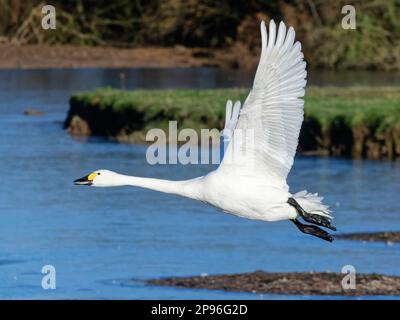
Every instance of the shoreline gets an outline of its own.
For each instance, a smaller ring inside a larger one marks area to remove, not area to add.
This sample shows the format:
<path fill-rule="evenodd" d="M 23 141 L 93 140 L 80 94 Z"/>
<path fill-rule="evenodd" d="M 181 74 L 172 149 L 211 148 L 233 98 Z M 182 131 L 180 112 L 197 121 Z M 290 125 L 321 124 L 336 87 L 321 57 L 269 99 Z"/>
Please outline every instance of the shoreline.
<path fill-rule="evenodd" d="M 341 283 L 346 274 L 329 272 L 277 272 L 255 271 L 256 272 L 234 274 L 212 275 L 207 275 L 187 277 L 174 277 L 148 280 L 147 284 L 152 285 L 191 289 L 197 289 L 220 290 L 228 292 L 246 292 L 260 294 L 297 295 L 326 296 L 400 296 L 400 277 L 377 274 L 356 274 L 356 289 L 343 289 Z"/>
<path fill-rule="evenodd" d="M 254 68 L 258 62 L 258 55 L 252 55 L 244 48 L 231 47 L 222 49 L 213 49 L 197 47 L 191 48 L 182 46 L 166 47 L 114 48 L 116 47 L 101 47 L 66 45 L 18 45 L 10 43 L 0 43 L 0 69 L 37 69 L 60 68 L 150 68 L 197 67 L 240 68 Z"/>
<path fill-rule="evenodd" d="M 398 243 L 400 242 L 400 232 L 398 231 L 387 231 L 385 232 L 365 232 L 349 233 L 336 235 L 336 238 L 342 240 L 360 241 L 365 242 L 383 242 L 387 244 L 391 244 Z"/>

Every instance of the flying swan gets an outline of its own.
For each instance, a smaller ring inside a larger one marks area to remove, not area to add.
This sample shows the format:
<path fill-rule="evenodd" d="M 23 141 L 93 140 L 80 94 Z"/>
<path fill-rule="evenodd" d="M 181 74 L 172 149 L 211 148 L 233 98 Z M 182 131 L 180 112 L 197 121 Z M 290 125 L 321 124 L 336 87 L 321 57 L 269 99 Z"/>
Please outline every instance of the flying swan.
<path fill-rule="evenodd" d="M 262 52 L 252 88 L 240 111 L 240 101 L 234 104 L 229 100 L 226 107 L 227 113 L 223 140 L 226 147 L 226 152 L 222 161 L 218 168 L 204 176 L 184 181 L 173 181 L 123 175 L 107 170 L 98 170 L 82 178 L 75 180 L 74 184 L 101 187 L 134 186 L 182 196 L 207 203 L 225 212 L 245 218 L 267 221 L 291 220 L 301 232 L 315 236 L 328 241 L 333 241 L 332 235 L 318 226 L 336 230 L 331 223 L 332 218 L 329 208 L 322 203 L 322 197 L 302 191 L 294 194 L 290 194 L 287 182 L 287 176 L 293 164 L 297 146 L 299 133 L 303 119 L 304 96 L 306 83 L 306 65 L 300 43 L 295 41 L 295 31 L 291 26 L 288 30 L 282 21 L 276 31 L 276 24 L 271 19 L 267 35 L 265 21 L 261 23 Z M 243 138 L 243 132 L 251 132 L 252 139 Z M 300 218 L 310 224 L 300 223 Z"/>

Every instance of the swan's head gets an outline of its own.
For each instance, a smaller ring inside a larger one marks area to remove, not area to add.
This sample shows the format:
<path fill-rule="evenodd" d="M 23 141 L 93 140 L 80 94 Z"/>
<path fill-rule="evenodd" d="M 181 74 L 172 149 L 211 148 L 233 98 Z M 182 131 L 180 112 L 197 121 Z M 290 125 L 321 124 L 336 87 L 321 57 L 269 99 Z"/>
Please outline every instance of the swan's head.
<path fill-rule="evenodd" d="M 74 183 L 76 185 L 85 185 L 99 187 L 109 187 L 119 185 L 118 182 L 118 177 L 119 175 L 115 172 L 109 170 L 105 170 L 103 169 L 101 170 L 97 170 L 92 173 L 85 176 L 81 178 L 75 180 Z"/>

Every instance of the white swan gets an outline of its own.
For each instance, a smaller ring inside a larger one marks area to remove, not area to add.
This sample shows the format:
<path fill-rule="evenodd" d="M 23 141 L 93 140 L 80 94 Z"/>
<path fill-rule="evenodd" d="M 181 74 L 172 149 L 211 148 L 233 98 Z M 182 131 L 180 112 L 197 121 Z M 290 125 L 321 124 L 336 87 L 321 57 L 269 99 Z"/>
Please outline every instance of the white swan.
<path fill-rule="evenodd" d="M 232 102 L 228 101 L 226 119 L 226 139 L 231 141 L 226 149 L 226 153 L 219 167 L 205 176 L 183 181 L 172 181 L 123 175 L 107 170 L 98 170 L 82 178 L 75 180 L 75 184 L 91 185 L 96 187 L 135 186 L 178 195 L 202 201 L 231 214 L 246 218 L 267 221 L 292 220 L 301 232 L 313 235 L 331 242 L 333 238 L 329 233 L 315 225 L 321 226 L 336 230 L 331 224 L 330 210 L 321 202 L 322 198 L 304 191 L 291 195 L 286 180 L 293 163 L 298 141 L 299 132 L 303 119 L 303 99 L 306 82 L 306 65 L 300 43 L 295 41 L 295 32 L 291 26 L 287 32 L 285 24 L 281 22 L 277 31 L 276 24 L 271 19 L 268 36 L 264 21 L 261 25 L 262 51 L 253 86 L 241 110 L 239 102 L 232 108 Z M 246 139 L 239 139 L 238 133 L 252 129 L 252 143 L 248 143 Z M 313 224 L 299 223 L 298 216 Z"/>

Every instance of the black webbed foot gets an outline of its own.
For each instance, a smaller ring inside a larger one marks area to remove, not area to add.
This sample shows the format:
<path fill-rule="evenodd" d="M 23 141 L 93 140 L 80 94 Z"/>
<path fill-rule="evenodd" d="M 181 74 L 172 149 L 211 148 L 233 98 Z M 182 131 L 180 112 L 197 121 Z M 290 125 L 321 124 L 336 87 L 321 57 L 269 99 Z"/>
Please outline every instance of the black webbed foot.
<path fill-rule="evenodd" d="M 296 219 L 292 219 L 293 222 L 302 233 L 309 234 L 317 237 L 327 241 L 332 242 L 334 239 L 332 235 L 320 228 L 316 226 L 311 225 L 303 224 Z"/>
<path fill-rule="evenodd" d="M 336 231 L 336 227 L 332 225 L 330 219 L 326 218 L 326 217 L 315 214 L 311 214 L 305 211 L 294 198 L 290 197 L 287 201 L 287 203 L 293 206 L 297 211 L 302 218 L 307 222 L 331 229 L 331 230 Z"/>

